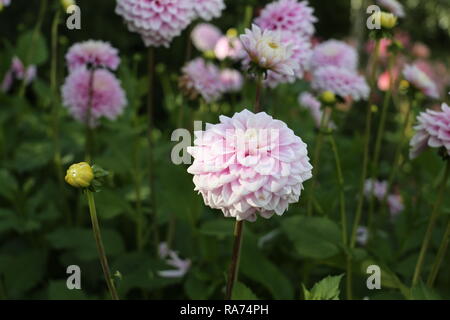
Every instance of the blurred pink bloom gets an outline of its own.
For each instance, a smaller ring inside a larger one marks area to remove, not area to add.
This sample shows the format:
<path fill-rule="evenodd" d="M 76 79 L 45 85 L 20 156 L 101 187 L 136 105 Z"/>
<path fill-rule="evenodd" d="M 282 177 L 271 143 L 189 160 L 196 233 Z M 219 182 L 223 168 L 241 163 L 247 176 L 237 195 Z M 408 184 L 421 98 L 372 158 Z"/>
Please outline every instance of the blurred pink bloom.
<path fill-rule="evenodd" d="M 2 6 L 9 6 L 11 1 L 12 0 L 0 0 L 0 10 Z"/>
<path fill-rule="evenodd" d="M 314 23 L 318 21 L 314 14 L 314 9 L 310 7 L 308 1 L 299 2 L 296 0 L 280 0 L 268 4 L 261 12 L 259 17 L 255 19 L 255 23 L 264 30 L 264 29 L 289 31 L 299 35 L 310 36 L 315 32 Z"/>
<path fill-rule="evenodd" d="M 139 33 L 147 47 L 151 46 L 158 47 L 163 46 L 168 47 L 173 38 L 180 35 L 183 30 L 188 26 L 195 17 L 194 2 L 190 0 L 117 0 L 115 12 L 119 15 L 123 17 L 128 27 L 129 31 Z"/>
<path fill-rule="evenodd" d="M 30 84 L 34 80 L 36 76 L 37 71 L 36 66 L 32 65 L 28 66 L 26 70 L 21 60 L 17 57 L 13 57 L 10 69 L 6 73 L 2 82 L 1 88 L 4 93 L 10 90 L 12 86 L 15 79 L 23 81 L 24 79 L 26 85 Z"/>
<path fill-rule="evenodd" d="M 223 35 L 217 42 L 214 49 L 215 56 L 220 60 L 224 60 L 228 58 L 234 60 L 239 60 L 245 57 L 246 53 L 241 42 L 239 38 L 235 37 L 230 37 Z"/>
<path fill-rule="evenodd" d="M 330 91 L 344 98 L 351 97 L 356 101 L 368 98 L 370 90 L 366 80 L 355 72 L 350 70 L 333 66 L 326 66 L 316 69 L 313 73 L 312 88 L 321 92 L 326 91 Z"/>
<path fill-rule="evenodd" d="M 388 55 L 388 49 L 392 42 L 391 39 L 383 38 L 380 40 L 379 56 L 381 59 L 385 59 Z M 375 49 L 375 41 L 371 40 L 370 40 L 366 43 L 366 51 L 368 54 L 372 53 Z"/>
<path fill-rule="evenodd" d="M 117 49 L 112 47 L 108 42 L 92 40 L 77 43 L 70 47 L 66 55 L 66 59 L 70 72 L 81 66 L 86 66 L 89 64 L 95 67 L 103 67 L 116 70 L 120 62 Z"/>
<path fill-rule="evenodd" d="M 193 2 L 195 11 L 198 16 L 202 19 L 206 21 L 212 20 L 213 18 L 217 18 L 221 16 L 222 10 L 226 9 L 225 8 L 224 0 L 190 0 Z"/>
<path fill-rule="evenodd" d="M 195 137 L 194 146 L 188 148 L 188 152 L 194 157 L 194 163 L 188 168 L 188 172 L 194 175 L 193 180 L 196 189 L 203 197 L 205 204 L 212 208 L 222 210 L 225 217 L 231 217 L 237 220 L 255 221 L 258 213 L 265 218 L 269 218 L 275 213 L 281 216 L 288 208 L 288 204 L 298 202 L 303 186 L 303 182 L 312 177 L 312 167 L 309 161 L 306 144 L 282 121 L 274 119 L 264 112 L 255 114 L 245 109 L 232 117 L 220 116 L 220 124 L 206 124 L 206 131 L 195 131 Z"/>
<path fill-rule="evenodd" d="M 417 42 L 413 45 L 412 50 L 413 55 L 417 57 L 417 58 L 426 59 L 430 56 L 430 49 L 425 44 L 418 42 Z"/>
<path fill-rule="evenodd" d="M 368 230 L 367 228 L 363 226 L 359 226 L 357 229 L 356 234 L 356 241 L 359 245 L 364 246 L 367 244 L 368 238 Z"/>
<path fill-rule="evenodd" d="M 446 65 L 440 62 L 433 62 L 429 60 L 422 59 L 415 61 L 415 65 L 422 71 L 434 82 L 437 87 L 438 94 L 441 95 L 450 83 L 450 77 Z"/>
<path fill-rule="evenodd" d="M 416 132 L 410 142 L 410 158 L 414 159 L 423 151 L 428 147 L 437 148 L 444 148 L 450 157 L 450 108 L 447 104 L 443 103 L 441 107 L 441 111 L 435 111 L 428 108 L 425 112 L 421 112 L 417 118 L 418 123 L 414 128 Z"/>
<path fill-rule="evenodd" d="M 181 278 L 187 273 L 191 266 L 191 261 L 188 259 L 182 260 L 178 255 L 178 253 L 168 248 L 168 244 L 164 242 L 159 244 L 159 256 L 161 259 L 165 259 L 167 264 L 175 268 L 176 269 L 170 270 L 157 271 L 159 276 L 165 278 Z"/>
<path fill-rule="evenodd" d="M 299 63 L 293 59 L 293 43 L 286 44 L 282 39 L 282 33 L 278 31 L 262 30 L 257 25 L 252 25 L 252 29 L 246 29 L 245 34 L 240 36 L 240 38 L 248 56 L 244 61 L 244 66 L 248 66 L 252 63 L 263 69 L 270 70 L 277 73 L 289 76 L 294 76 Z"/>
<path fill-rule="evenodd" d="M 216 66 L 211 63 L 207 63 L 203 58 L 196 58 L 185 65 L 182 69 L 182 75 L 180 78 L 180 87 L 187 96 L 191 99 L 196 99 L 199 95 L 208 103 L 218 100 L 221 96 L 224 90 L 220 77 L 220 71 Z"/>
<path fill-rule="evenodd" d="M 313 69 L 329 65 L 341 68 L 346 68 L 353 71 L 357 69 L 358 59 L 358 55 L 356 49 L 342 41 L 334 40 L 328 40 L 316 46 L 313 50 L 310 64 Z"/>
<path fill-rule="evenodd" d="M 390 212 L 392 216 L 395 216 L 402 212 L 404 209 L 403 199 L 401 195 L 399 194 L 392 194 L 387 197 L 387 204 L 389 208 Z"/>
<path fill-rule="evenodd" d="M 99 118 L 104 117 L 110 120 L 116 119 L 122 112 L 127 103 L 127 99 L 119 81 L 111 72 L 105 69 L 97 69 L 93 71 L 92 86 L 92 99 L 90 99 L 90 87 L 91 71 L 83 67 L 76 69 L 68 75 L 62 88 L 63 105 L 68 108 L 70 113 L 75 119 L 84 123 L 88 120 L 89 100 L 91 100 L 90 123 L 88 124 L 92 127 L 96 126 Z"/>
<path fill-rule="evenodd" d="M 296 64 L 293 70 L 295 74 L 291 75 L 283 74 L 270 71 L 267 72 L 267 77 L 265 83 L 268 87 L 275 88 L 278 84 L 283 83 L 293 83 L 295 80 L 303 78 L 305 72 L 309 67 L 310 58 L 312 53 L 311 44 L 310 40 L 305 37 L 293 34 L 288 31 L 281 31 L 281 40 L 286 46 L 290 46 L 292 49 L 292 55 L 291 59 L 296 62 Z"/>
<path fill-rule="evenodd" d="M 194 45 L 201 52 L 209 51 L 213 51 L 218 41 L 222 36 L 221 31 L 215 26 L 211 24 L 207 23 L 201 23 L 197 25 L 194 28 L 191 33 L 191 38 Z"/>
<path fill-rule="evenodd" d="M 379 75 L 377 83 L 378 87 L 381 91 L 386 91 L 389 89 L 390 83 L 390 76 L 389 71 L 385 71 Z M 398 68 L 394 67 L 392 71 L 392 77 L 394 82 L 397 81 L 399 75 Z"/>
<path fill-rule="evenodd" d="M 439 98 L 438 90 L 436 85 L 430 78 L 426 73 L 421 70 L 415 65 L 406 65 L 403 70 L 403 75 L 406 80 L 411 83 L 411 85 L 429 97 L 436 99 Z"/>
<path fill-rule="evenodd" d="M 373 195 L 373 196 L 380 201 L 382 201 L 386 195 L 387 191 L 387 181 L 381 181 L 369 179 L 368 178 L 365 182 L 364 190 L 365 196 L 369 198 Z"/>
<path fill-rule="evenodd" d="M 316 127 L 320 129 L 323 112 L 321 109 L 321 104 L 319 100 L 310 93 L 308 92 L 304 92 L 299 95 L 298 100 L 300 105 L 304 108 L 308 110 L 313 118 L 316 126 Z M 332 122 L 328 123 L 328 128 L 336 128 L 336 125 Z"/>
<path fill-rule="evenodd" d="M 243 85 L 243 81 L 244 81 L 242 74 L 238 71 L 233 69 L 225 69 L 220 72 L 220 78 L 225 92 L 237 92 L 241 90 Z"/>
<path fill-rule="evenodd" d="M 398 17 L 403 18 L 405 15 L 404 9 L 402 4 L 395 0 L 377 0 L 377 3 L 382 7 L 386 9 Z"/>

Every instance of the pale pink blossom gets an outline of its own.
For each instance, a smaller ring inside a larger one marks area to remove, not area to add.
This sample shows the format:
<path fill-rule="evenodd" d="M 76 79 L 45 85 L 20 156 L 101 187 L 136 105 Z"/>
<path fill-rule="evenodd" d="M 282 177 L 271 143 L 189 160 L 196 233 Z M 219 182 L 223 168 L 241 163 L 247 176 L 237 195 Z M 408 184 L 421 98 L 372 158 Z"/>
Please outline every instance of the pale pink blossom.
<path fill-rule="evenodd" d="M 68 66 L 71 71 L 81 66 L 104 67 L 112 70 L 116 70 L 120 62 L 117 49 L 111 46 L 108 42 L 96 40 L 89 40 L 83 42 L 77 43 L 70 47 L 65 57 Z"/>
<path fill-rule="evenodd" d="M 271 71 L 288 76 L 294 76 L 299 63 L 293 59 L 293 46 L 291 43 L 287 44 L 282 41 L 282 33 L 278 31 L 262 30 L 257 25 L 252 25 L 252 29 L 246 29 L 245 34 L 240 36 L 240 38 L 248 56 L 244 61 L 245 66 L 252 64 L 262 69 Z"/>
<path fill-rule="evenodd" d="M 191 0 L 117 0 L 115 12 L 124 18 L 130 32 L 136 32 L 140 34 L 146 46 L 159 47 L 161 46 L 168 47 L 173 39 L 181 34 L 182 31 L 189 25 L 196 15 L 194 8 L 195 3 Z"/>
<path fill-rule="evenodd" d="M 430 50 L 429 47 L 422 43 L 418 42 L 417 42 L 413 45 L 412 50 L 413 55 L 417 57 L 418 58 L 425 59 L 429 58 L 430 54 Z"/>
<path fill-rule="evenodd" d="M 439 98 L 438 89 L 436 85 L 429 76 L 415 65 L 406 65 L 403 70 L 403 75 L 406 80 L 413 86 L 427 96 L 435 99 Z"/>
<path fill-rule="evenodd" d="M 187 96 L 191 99 L 195 99 L 200 96 L 208 103 L 216 101 L 222 96 L 224 89 L 220 76 L 220 71 L 214 64 L 207 62 L 201 58 L 196 58 L 185 65 L 182 69 L 182 75 L 180 78 L 180 87 Z"/>
<path fill-rule="evenodd" d="M 239 60 L 245 57 L 246 53 L 244 49 L 240 39 L 236 37 L 231 37 L 224 35 L 217 42 L 214 48 L 214 52 L 217 59 L 222 60 L 228 59 L 235 60 Z"/>
<path fill-rule="evenodd" d="M 274 88 L 279 84 L 284 83 L 292 83 L 299 79 L 303 78 L 305 71 L 309 69 L 309 65 L 312 52 L 311 42 L 308 38 L 298 35 L 292 33 L 288 31 L 280 31 L 281 35 L 281 39 L 282 43 L 286 45 L 291 47 L 292 51 L 291 59 L 296 63 L 293 69 L 294 73 L 293 75 L 289 75 L 284 73 L 279 73 L 272 71 L 267 71 L 267 77 L 264 82 L 265 85 L 269 87 Z"/>
<path fill-rule="evenodd" d="M 2 82 L 1 86 L 2 92 L 6 92 L 10 90 L 15 80 L 25 81 L 26 85 L 30 84 L 36 77 L 37 70 L 35 65 L 30 65 L 26 69 L 22 62 L 18 57 L 13 57 L 10 68 L 6 73 Z"/>
<path fill-rule="evenodd" d="M 258 214 L 265 218 L 269 218 L 275 213 L 280 216 L 287 210 L 289 205 L 298 201 L 303 187 L 303 182 L 311 178 L 312 174 L 312 167 L 309 161 L 306 144 L 282 121 L 274 119 L 264 112 L 255 114 L 245 109 L 232 117 L 220 116 L 218 124 L 206 124 L 206 131 L 195 131 L 194 147 L 188 147 L 188 152 L 193 156 L 194 161 L 187 171 L 194 175 L 193 179 L 195 190 L 201 194 L 206 205 L 214 209 L 220 209 L 226 217 L 231 217 L 237 220 L 255 221 Z"/>
<path fill-rule="evenodd" d="M 127 103 L 127 99 L 119 81 L 110 71 L 103 69 L 89 70 L 83 67 L 76 69 L 68 75 L 62 88 L 63 105 L 68 108 L 70 114 L 77 120 L 85 123 L 89 120 L 89 125 L 93 127 L 97 125 L 99 118 L 104 117 L 110 120 L 115 120 L 122 112 Z"/>
<path fill-rule="evenodd" d="M 388 184 L 387 181 L 382 181 L 376 180 L 368 179 L 365 181 L 364 190 L 365 196 L 369 198 L 373 195 L 374 197 L 380 201 L 383 201 L 385 196 L 386 196 Z"/>
<path fill-rule="evenodd" d="M 11 0 L 0 0 L 0 10 L 5 6 L 9 6 L 11 2 Z"/>
<path fill-rule="evenodd" d="M 159 244 L 159 257 L 165 260 L 167 264 L 175 268 L 176 269 L 158 271 L 158 276 L 165 278 L 180 278 L 184 276 L 189 270 L 191 266 L 191 262 L 190 259 L 184 259 L 184 260 L 179 257 L 178 253 L 172 250 L 168 247 L 167 243 L 163 242 Z"/>
<path fill-rule="evenodd" d="M 225 92 L 239 92 L 242 88 L 244 80 L 242 74 L 238 71 L 234 69 L 223 69 L 220 73 L 220 79 L 222 83 Z"/>
<path fill-rule="evenodd" d="M 396 16 L 402 18 L 405 16 L 405 12 L 402 4 L 396 0 L 377 0 L 377 3 L 382 7 L 394 14 Z"/>
<path fill-rule="evenodd" d="M 333 39 L 324 42 L 316 46 L 313 50 L 310 63 L 312 68 L 314 69 L 325 66 L 329 66 L 329 65 L 341 68 L 346 68 L 353 71 L 357 70 L 358 60 L 358 55 L 356 49 L 342 41 L 334 40 Z"/>
<path fill-rule="evenodd" d="M 368 98 L 370 90 L 368 85 L 365 79 L 354 71 L 343 68 L 339 68 L 334 66 L 326 66 L 316 69 L 313 73 L 312 88 L 321 92 L 326 91 L 330 91 L 343 98 L 350 97 L 356 101 Z"/>
<path fill-rule="evenodd" d="M 207 23 L 200 23 L 194 27 L 191 33 L 191 38 L 194 45 L 198 50 L 202 52 L 209 51 L 213 51 L 217 43 L 222 36 L 222 32 L 215 26 L 211 24 Z"/>
<path fill-rule="evenodd" d="M 192 1 L 194 5 L 195 13 L 202 19 L 206 21 L 213 20 L 211 19 L 216 18 L 220 17 L 222 12 L 225 8 L 224 0 L 190 0 Z"/>
<path fill-rule="evenodd" d="M 308 1 L 303 1 L 299 2 L 296 0 L 280 0 L 268 4 L 261 12 L 259 17 L 254 20 L 256 24 L 263 29 L 288 31 L 305 36 L 311 36 L 315 31 L 314 24 L 318 21 L 314 14 L 314 9 L 310 7 Z"/>
<path fill-rule="evenodd" d="M 389 208 L 390 213 L 393 217 L 397 215 L 403 211 L 404 209 L 404 205 L 402 196 L 399 194 L 392 194 L 387 197 L 387 204 Z"/>
<path fill-rule="evenodd" d="M 450 156 L 450 108 L 447 104 L 443 103 L 441 107 L 441 111 L 437 111 L 428 109 L 425 112 L 421 112 L 417 118 L 418 123 L 414 128 L 416 132 L 410 142 L 410 158 L 414 159 L 423 151 L 428 147 L 435 148 L 443 148 L 448 156 Z"/>

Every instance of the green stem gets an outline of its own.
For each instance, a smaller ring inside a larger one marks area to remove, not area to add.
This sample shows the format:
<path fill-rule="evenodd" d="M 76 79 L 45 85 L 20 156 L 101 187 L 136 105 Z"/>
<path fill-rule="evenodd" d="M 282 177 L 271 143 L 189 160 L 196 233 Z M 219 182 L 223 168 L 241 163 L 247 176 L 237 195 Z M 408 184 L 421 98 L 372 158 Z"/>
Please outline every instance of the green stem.
<path fill-rule="evenodd" d="M 90 214 L 94 236 L 101 264 L 107 285 L 110 293 L 113 300 L 119 300 L 118 296 L 112 277 L 111 278 L 108 262 L 104 248 L 97 216 L 94 197 L 92 192 L 86 189 L 86 193 L 89 206 Z"/>
<path fill-rule="evenodd" d="M 421 248 L 412 281 L 412 285 L 414 286 L 418 283 L 421 271 L 432 234 L 436 221 L 439 215 L 439 211 L 442 204 L 447 182 L 450 172 L 450 161 L 447 161 L 444 175 L 439 188 L 436 202 L 434 203 L 434 207 L 430 217 L 428 225 L 423 242 Z"/>
<path fill-rule="evenodd" d="M 254 112 L 256 113 L 261 111 L 261 104 L 260 106 L 261 95 L 263 84 L 263 74 L 261 73 L 259 73 L 257 77 L 256 84 L 256 91 L 254 108 Z"/>
<path fill-rule="evenodd" d="M 322 114 L 320 124 L 319 131 L 318 133 L 313 155 L 313 175 L 310 188 L 308 194 L 309 194 L 308 198 L 307 213 L 308 216 L 312 216 L 313 212 L 314 196 L 314 191 L 316 187 L 317 183 L 318 174 L 319 168 L 319 160 L 324 138 L 324 131 L 326 127 L 327 129 L 328 123 L 328 118 L 325 111 Z"/>
<path fill-rule="evenodd" d="M 433 287 L 435 281 L 439 272 L 439 270 L 446 254 L 446 253 L 450 239 L 450 219 L 447 225 L 446 230 L 442 239 L 437 255 L 433 264 L 432 269 L 428 278 L 427 283 L 427 284 L 430 288 Z"/>
<path fill-rule="evenodd" d="M 244 221 L 235 221 L 234 236 L 234 241 L 232 257 L 231 262 L 226 290 L 226 300 L 230 300 L 232 298 L 232 294 L 234 286 L 237 280 L 240 260 L 240 256 L 242 244 L 243 234 L 243 229 Z"/>
<path fill-rule="evenodd" d="M 88 103 L 86 117 L 86 129 L 85 152 L 85 158 L 86 162 L 90 163 L 92 159 L 93 155 L 93 130 L 91 126 L 92 109 L 92 105 L 94 89 L 93 90 L 94 82 L 94 77 L 95 69 L 93 68 L 88 72 L 90 72 L 89 81 Z"/>

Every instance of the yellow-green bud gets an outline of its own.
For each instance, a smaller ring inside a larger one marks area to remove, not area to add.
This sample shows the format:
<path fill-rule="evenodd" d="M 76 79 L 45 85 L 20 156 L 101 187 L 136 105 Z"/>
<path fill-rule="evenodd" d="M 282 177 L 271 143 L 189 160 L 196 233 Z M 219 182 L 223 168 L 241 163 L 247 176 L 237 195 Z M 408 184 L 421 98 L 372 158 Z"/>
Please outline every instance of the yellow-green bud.
<path fill-rule="evenodd" d="M 397 22 L 397 18 L 394 14 L 385 12 L 376 12 L 374 14 L 377 19 L 379 19 L 381 27 L 385 29 L 391 29 L 396 26 Z"/>
<path fill-rule="evenodd" d="M 336 96 L 333 92 L 329 91 L 325 91 L 321 94 L 320 99 L 323 103 L 330 104 L 334 104 L 336 101 Z"/>
<path fill-rule="evenodd" d="M 238 32 L 237 29 L 233 28 L 231 28 L 227 30 L 226 35 L 229 38 L 236 38 L 238 36 Z"/>
<path fill-rule="evenodd" d="M 86 188 L 90 186 L 92 181 L 94 178 L 94 173 L 92 168 L 87 162 L 81 162 L 76 164 L 71 165 L 67 171 L 65 178 L 65 181 L 72 186 L 78 188 Z"/>
<path fill-rule="evenodd" d="M 3 3 L 0 2 L 0 11 L 2 11 L 4 6 Z"/>
<path fill-rule="evenodd" d="M 401 80 L 399 84 L 400 91 L 401 90 L 406 90 L 410 87 L 410 83 L 406 80 Z"/>
<path fill-rule="evenodd" d="M 204 57 L 208 59 L 214 59 L 215 57 L 215 52 L 212 50 L 208 50 L 204 52 Z"/>
<path fill-rule="evenodd" d="M 76 4 L 74 0 L 60 0 L 61 4 L 66 12 L 67 10 L 71 5 L 75 5 Z"/>

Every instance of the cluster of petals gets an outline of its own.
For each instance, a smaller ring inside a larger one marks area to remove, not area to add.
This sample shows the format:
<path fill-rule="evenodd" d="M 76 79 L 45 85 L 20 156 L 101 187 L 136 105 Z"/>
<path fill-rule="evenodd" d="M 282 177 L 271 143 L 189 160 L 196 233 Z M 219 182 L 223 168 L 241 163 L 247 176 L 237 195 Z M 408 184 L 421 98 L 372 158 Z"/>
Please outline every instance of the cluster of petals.
<path fill-rule="evenodd" d="M 293 75 L 271 71 L 267 71 L 267 77 L 265 80 L 265 85 L 272 88 L 276 87 L 279 83 L 293 83 L 295 80 L 303 78 L 304 74 L 309 68 L 310 60 L 312 52 L 311 41 L 303 36 L 296 35 L 288 31 L 280 31 L 282 43 L 286 46 L 290 46 L 292 51 L 291 59 L 296 63 L 292 65 L 294 73 Z"/>
<path fill-rule="evenodd" d="M 316 69 L 325 66 L 334 66 L 340 68 L 345 68 L 351 70 L 356 70 L 358 63 L 358 55 L 356 49 L 345 42 L 332 39 L 321 43 L 316 46 L 313 51 L 311 56 L 310 65 L 311 69 Z"/>
<path fill-rule="evenodd" d="M 370 91 L 369 87 L 364 77 L 361 76 L 354 71 L 343 68 L 339 68 L 334 66 L 325 66 L 313 71 L 312 88 L 320 92 L 326 91 L 330 91 L 344 98 L 350 97 L 356 101 L 368 98 Z"/>
<path fill-rule="evenodd" d="M 182 69 L 182 75 L 180 78 L 180 87 L 186 96 L 187 96 L 191 99 L 195 99 L 200 96 L 208 103 L 218 100 L 222 95 L 224 91 L 224 87 L 222 82 L 220 69 L 213 64 L 205 61 L 203 58 L 196 58 L 185 65 Z"/>
<path fill-rule="evenodd" d="M 220 17 L 222 12 L 225 8 L 224 0 L 190 0 L 192 1 L 194 5 L 194 9 L 197 16 L 206 21 L 213 20 L 211 19 L 216 18 Z"/>
<path fill-rule="evenodd" d="M 184 276 L 189 270 L 191 266 L 191 259 L 181 259 L 176 251 L 171 250 L 168 246 L 166 242 L 161 242 L 158 248 L 159 257 L 165 260 L 168 265 L 175 268 L 175 269 L 166 270 L 158 271 L 158 276 L 165 278 L 180 278 Z"/>
<path fill-rule="evenodd" d="M 9 6 L 11 2 L 11 0 L 0 0 L 0 10 L 5 6 Z"/>
<path fill-rule="evenodd" d="M 100 117 L 105 117 L 111 120 L 116 119 L 122 112 L 127 103 L 127 99 L 119 81 L 111 72 L 105 69 L 95 69 L 89 70 L 85 67 L 79 67 L 70 73 L 66 79 L 62 87 L 63 105 L 68 108 L 70 114 L 77 120 L 87 124 L 92 127 L 96 126 Z"/>
<path fill-rule="evenodd" d="M 94 40 L 90 40 L 83 42 L 74 44 L 68 51 L 66 55 L 66 59 L 70 72 L 81 66 L 89 65 L 95 68 L 101 67 L 108 68 L 112 70 L 116 70 L 120 62 L 117 49 L 112 47 L 109 42 Z"/>
<path fill-rule="evenodd" d="M 304 92 L 299 95 L 298 100 L 298 101 L 300 105 L 301 106 L 309 111 L 314 120 L 314 122 L 317 128 L 320 128 L 323 114 L 323 112 L 321 109 L 321 103 L 315 96 L 308 92 Z M 331 129 L 335 128 L 337 126 L 332 122 L 328 123 L 328 128 Z"/>
<path fill-rule="evenodd" d="M 415 134 L 410 142 L 410 158 L 414 159 L 423 151 L 428 147 L 435 148 L 443 148 L 449 157 L 450 155 L 450 108 L 447 104 L 443 103 L 440 111 L 428 109 L 424 112 L 421 112 L 417 118 L 418 124 L 414 127 L 415 131 Z"/>
<path fill-rule="evenodd" d="M 399 194 L 390 194 L 386 199 L 390 214 L 394 217 L 400 213 L 404 211 L 405 207 L 404 205 L 402 196 Z"/>
<path fill-rule="evenodd" d="M 122 16 L 130 31 L 139 33 L 143 40 L 146 46 L 160 47 L 161 46 L 168 47 L 171 42 L 175 37 L 180 35 L 183 30 L 187 27 L 196 16 L 196 1 L 188 0 L 117 0 L 117 4 L 115 10 L 118 15 Z"/>
<path fill-rule="evenodd" d="M 32 82 L 36 76 L 36 66 L 30 65 L 26 69 L 22 62 L 18 57 L 13 57 L 10 68 L 6 73 L 2 82 L 1 87 L 2 91 L 5 92 L 9 91 L 13 85 L 15 79 L 16 80 L 25 81 L 25 84 L 28 84 Z"/>
<path fill-rule="evenodd" d="M 406 65 L 403 70 L 403 75 L 406 80 L 428 97 L 436 99 L 439 98 L 439 94 L 438 89 L 436 85 L 430 77 L 423 71 L 415 65 Z"/>
<path fill-rule="evenodd" d="M 388 185 L 387 181 L 382 181 L 376 180 L 368 179 L 365 181 L 364 190 L 365 196 L 369 198 L 373 195 L 373 196 L 380 201 L 383 201 L 386 195 L 387 191 Z"/>
<path fill-rule="evenodd" d="M 267 29 L 261 30 L 257 25 L 253 24 L 251 29 L 246 29 L 244 34 L 240 36 L 241 41 L 248 56 L 244 61 L 244 66 L 249 66 L 253 64 L 264 70 L 269 70 L 287 76 L 294 76 L 299 63 L 293 59 L 293 47 L 292 43 L 285 43 L 282 39 L 282 32 L 278 31 L 272 31 Z"/>
<path fill-rule="evenodd" d="M 377 0 L 377 3 L 382 7 L 394 14 L 396 16 L 402 18 L 405 16 L 405 12 L 402 4 L 396 0 Z"/>
<path fill-rule="evenodd" d="M 256 24 L 263 29 L 288 31 L 306 36 L 310 36 L 314 34 L 315 30 L 314 23 L 316 23 L 317 19 L 314 15 L 314 9 L 310 7 L 308 1 L 286 0 L 280 0 L 268 4 L 261 12 L 259 16 L 255 21 Z"/>
<path fill-rule="evenodd" d="M 244 80 L 242 75 L 238 70 L 232 69 L 227 69 L 229 68 L 221 70 L 220 75 L 220 79 L 222 83 L 223 89 L 226 92 L 239 92 L 242 88 Z"/>
<path fill-rule="evenodd" d="M 205 131 L 196 131 L 194 145 L 187 150 L 195 159 L 187 171 L 193 175 L 195 188 L 202 196 L 206 205 L 222 211 L 225 217 L 231 217 L 237 220 L 255 221 L 258 214 L 265 218 L 269 218 L 275 213 L 281 216 L 288 208 L 288 204 L 298 202 L 303 186 L 303 182 L 311 178 L 312 174 L 312 167 L 308 157 L 306 144 L 283 122 L 275 119 L 263 112 L 254 114 L 246 109 L 230 117 L 220 116 L 218 124 L 207 124 Z"/>
<path fill-rule="evenodd" d="M 199 51 L 203 52 L 210 51 L 214 51 L 216 45 L 219 40 L 223 35 L 221 31 L 215 26 L 209 23 L 200 23 L 195 26 L 192 31 L 190 36 L 192 41 L 194 45 Z"/>

